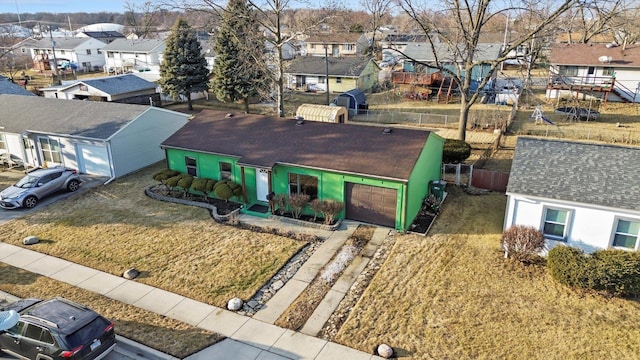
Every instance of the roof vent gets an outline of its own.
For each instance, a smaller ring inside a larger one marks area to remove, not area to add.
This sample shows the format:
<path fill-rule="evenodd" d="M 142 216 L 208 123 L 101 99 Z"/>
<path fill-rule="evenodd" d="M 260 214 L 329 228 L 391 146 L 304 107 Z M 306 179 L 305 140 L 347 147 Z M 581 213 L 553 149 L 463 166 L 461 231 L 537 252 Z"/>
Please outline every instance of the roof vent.
<path fill-rule="evenodd" d="M 304 124 L 304 119 L 300 118 L 299 120 L 297 117 L 296 124 L 298 126 L 300 126 Z"/>
<path fill-rule="evenodd" d="M 227 113 L 225 116 L 225 118 L 230 118 L 234 116 L 233 113 Z"/>
<path fill-rule="evenodd" d="M 614 43 L 608 43 L 604 46 L 606 46 L 606 48 L 613 48 L 618 46 L 618 44 Z"/>
<path fill-rule="evenodd" d="M 391 134 L 392 133 L 392 129 L 390 128 L 384 128 L 382 132 L 382 134 L 387 135 L 387 134 Z"/>

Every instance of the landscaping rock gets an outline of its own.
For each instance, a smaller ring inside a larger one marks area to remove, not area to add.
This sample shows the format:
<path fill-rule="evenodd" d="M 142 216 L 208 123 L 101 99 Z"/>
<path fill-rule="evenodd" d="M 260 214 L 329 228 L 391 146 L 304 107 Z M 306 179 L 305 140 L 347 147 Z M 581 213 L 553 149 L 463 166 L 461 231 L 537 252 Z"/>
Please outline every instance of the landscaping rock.
<path fill-rule="evenodd" d="M 123 272 L 123 277 L 130 280 L 134 279 L 139 276 L 140 272 L 136 269 L 135 268 L 131 268 Z"/>
<path fill-rule="evenodd" d="M 386 344 L 380 344 L 377 349 L 378 355 L 382 357 L 387 359 L 393 356 L 394 351 L 392 347 Z"/>
<path fill-rule="evenodd" d="M 233 298 L 228 301 L 227 309 L 231 311 L 237 311 L 241 309 L 243 305 L 243 303 L 242 299 L 238 298 Z"/>
<path fill-rule="evenodd" d="M 23 244 L 26 245 L 31 245 L 39 243 L 40 239 L 36 236 L 30 235 L 32 236 L 28 236 L 23 239 Z"/>

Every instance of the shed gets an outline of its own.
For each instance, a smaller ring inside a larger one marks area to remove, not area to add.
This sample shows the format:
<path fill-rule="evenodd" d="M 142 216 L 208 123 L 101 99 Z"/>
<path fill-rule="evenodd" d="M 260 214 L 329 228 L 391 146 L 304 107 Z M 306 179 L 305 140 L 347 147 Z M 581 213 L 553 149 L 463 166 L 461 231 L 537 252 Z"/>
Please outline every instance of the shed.
<path fill-rule="evenodd" d="M 348 113 L 346 107 L 331 105 L 332 106 L 313 104 L 301 104 L 296 111 L 296 116 L 306 120 L 325 122 L 342 123 L 346 122 L 348 119 Z"/>
<path fill-rule="evenodd" d="M 368 105 L 366 101 L 366 97 L 364 92 L 359 89 L 353 89 L 346 92 L 339 94 L 334 100 L 334 104 L 348 108 L 349 115 L 357 115 L 360 110 L 368 109 Z"/>

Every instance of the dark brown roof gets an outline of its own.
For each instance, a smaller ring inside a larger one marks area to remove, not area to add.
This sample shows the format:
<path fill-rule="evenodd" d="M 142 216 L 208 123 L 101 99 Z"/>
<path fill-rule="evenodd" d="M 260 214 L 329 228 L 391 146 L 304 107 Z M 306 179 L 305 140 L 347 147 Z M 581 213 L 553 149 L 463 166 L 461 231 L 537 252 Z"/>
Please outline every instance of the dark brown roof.
<path fill-rule="evenodd" d="M 227 119 L 225 111 L 203 110 L 186 125 L 161 144 L 162 148 L 176 148 L 223 155 L 239 158 L 239 163 L 255 167 L 270 168 L 277 164 L 287 164 L 305 167 L 395 179 L 404 181 L 408 179 L 430 134 L 430 131 L 394 128 L 390 134 L 383 134 L 383 127 L 304 121 L 302 125 L 297 125 L 295 119 L 289 119 L 250 114 L 235 114 Z"/>
<path fill-rule="evenodd" d="M 332 57 L 327 58 L 316 56 L 304 56 L 293 59 L 289 64 L 285 72 L 289 74 L 319 75 L 324 77 L 327 73 L 327 66 L 329 76 L 350 77 L 358 78 L 373 59 L 366 57 L 344 57 L 346 58 Z"/>
<path fill-rule="evenodd" d="M 566 65 L 610 66 L 615 67 L 640 67 L 640 45 L 635 44 L 624 47 L 619 45 L 613 46 L 606 44 L 557 44 L 552 47 L 551 60 L 551 64 Z M 610 57 L 612 62 L 605 62 L 598 60 L 602 57 Z"/>

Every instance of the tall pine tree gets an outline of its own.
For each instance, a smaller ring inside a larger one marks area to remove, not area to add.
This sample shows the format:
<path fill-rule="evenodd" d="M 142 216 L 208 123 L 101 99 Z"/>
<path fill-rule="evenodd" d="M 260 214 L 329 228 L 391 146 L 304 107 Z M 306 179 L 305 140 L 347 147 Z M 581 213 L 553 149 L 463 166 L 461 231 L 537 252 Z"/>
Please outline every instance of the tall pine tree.
<path fill-rule="evenodd" d="M 223 14 L 221 23 L 214 46 L 216 58 L 213 70 L 212 88 L 218 100 L 225 102 L 244 101 L 245 112 L 249 113 L 249 101 L 250 97 L 256 96 L 269 89 L 271 83 L 268 75 L 268 71 L 265 61 L 265 45 L 253 12 L 245 0 L 229 0 L 226 10 Z"/>
<path fill-rule="evenodd" d="M 202 53 L 201 46 L 197 38 L 195 30 L 189 25 L 185 19 L 178 18 L 172 28 L 171 33 L 166 41 L 166 47 L 163 57 L 163 61 L 160 66 L 160 73 L 161 77 L 159 81 L 163 92 L 177 98 L 181 95 L 187 98 L 188 105 L 188 109 L 193 111 L 193 106 L 191 97 L 191 93 L 208 90 L 208 79 L 209 71 L 206 66 L 206 60 Z"/>

